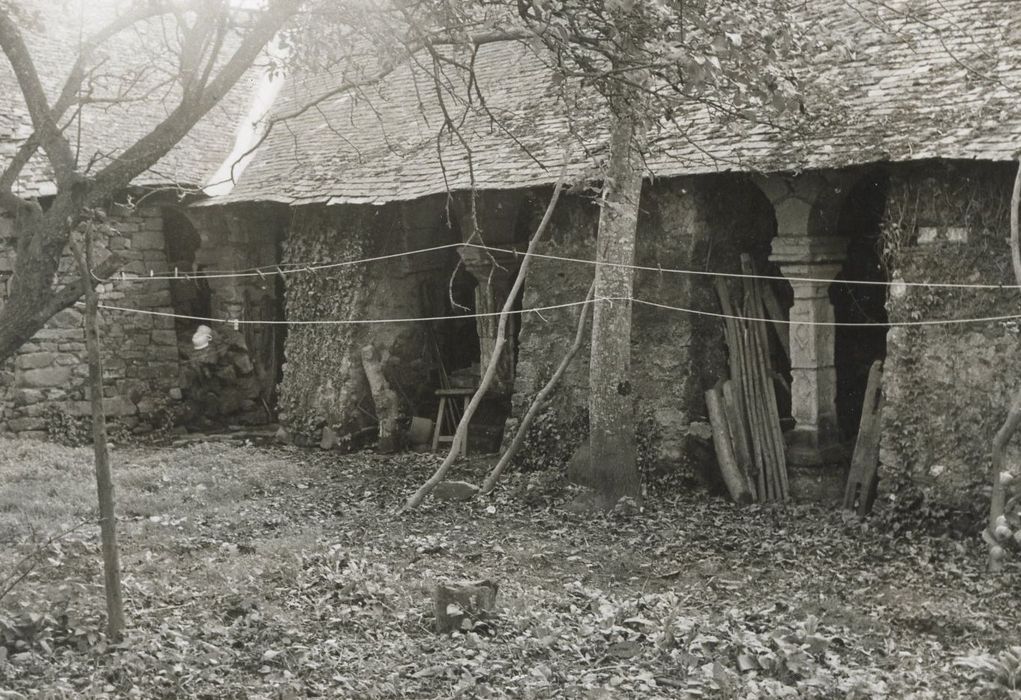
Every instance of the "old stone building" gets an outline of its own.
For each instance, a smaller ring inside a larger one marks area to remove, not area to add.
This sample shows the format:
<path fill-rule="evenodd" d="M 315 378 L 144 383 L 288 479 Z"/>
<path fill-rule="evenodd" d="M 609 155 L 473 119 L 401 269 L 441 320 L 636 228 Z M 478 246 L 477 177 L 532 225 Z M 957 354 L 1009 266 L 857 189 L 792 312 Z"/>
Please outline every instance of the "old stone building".
<path fill-rule="evenodd" d="M 805 496 L 839 490 L 848 449 L 856 433 L 868 366 L 885 358 L 887 407 L 883 441 L 883 469 L 932 485 L 941 498 L 956 500 L 984 478 L 986 445 L 1018 379 L 1008 368 L 1017 350 L 1016 323 L 1010 318 L 967 324 L 960 320 L 1012 315 L 1017 294 L 997 289 L 914 286 L 926 282 L 1010 284 L 1006 237 L 1011 165 L 1021 127 L 1009 108 L 1011 87 L 1019 83 L 1018 17 L 1002 17 L 1002 3 L 951 1 L 906 12 L 872 3 L 821 2 L 808 9 L 835 41 L 817 60 L 823 120 L 801 130 L 735 120 L 700 104 L 655 129 L 647 160 L 650 178 L 643 192 L 633 312 L 634 389 L 645 463 L 652 469 L 691 469 L 711 458 L 702 392 L 724 372 L 725 350 L 711 273 L 738 273 L 740 253 L 750 253 L 789 310 L 789 360 L 775 352 L 792 393 L 779 399 L 786 415 L 788 456 Z M 432 251 L 287 278 L 288 318 L 355 321 L 453 315 L 498 308 L 563 162 L 565 141 L 577 146 L 567 168 L 572 183 L 591 175 L 605 144 L 605 123 L 591 97 L 570 92 L 531 48 L 511 44 L 482 47 L 475 58 L 476 75 L 489 109 L 465 107 L 459 140 L 437 130 L 439 106 L 413 87 L 430 77 L 405 67 L 361 97 L 372 109 L 340 96 L 318 105 L 322 114 L 305 113 L 267 140 L 235 189 L 210 203 L 228 210 L 243 210 L 255 201 L 289 210 L 284 262 L 343 261 L 427 249 Z M 357 354 L 368 343 L 388 350 L 387 373 L 414 415 L 432 415 L 439 368 L 468 371 L 485 362 L 494 327 L 488 319 L 291 328 L 281 389 L 285 421 L 297 437 L 314 442 L 324 426 L 343 432 L 372 421 L 372 400 Z M 564 197 L 524 287 L 510 363 L 500 369 L 492 421 L 506 413 L 512 426 L 568 346 L 578 312 L 577 305 L 591 281 L 598 210 L 593 188 L 577 187 Z M 534 436 L 537 452 L 564 462 L 585 435 L 587 362 L 578 359 Z M 284 88 L 277 109 L 286 114 L 321 83 L 300 81 Z M 480 242 L 498 249 L 491 257 L 459 244 Z M 451 100 L 465 77 L 448 74 Z M 997 46 L 1001 60 L 991 62 L 982 46 Z"/>
<path fill-rule="evenodd" d="M 924 483 L 945 500 L 961 500 L 984 476 L 988 443 L 1018 382 L 1017 293 L 997 286 L 1012 283 L 1007 243 L 1010 188 L 1021 125 L 1012 108 L 1021 80 L 1020 14 L 993 0 L 916 3 L 911 11 L 869 2 L 825 0 L 808 8 L 834 43 L 819 54 L 808 109 L 819 118 L 788 126 L 736 119 L 700 103 L 653 129 L 639 224 L 632 346 L 634 389 L 644 463 L 651 469 L 694 473 L 713 458 L 702 393 L 724 374 L 726 350 L 712 274 L 739 274 L 741 254 L 749 254 L 789 310 L 788 355 L 776 341 L 773 356 L 790 393 L 780 393 L 789 457 L 802 496 L 824 496 L 840 488 L 847 451 L 855 436 L 868 367 L 874 359 L 886 360 L 882 470 Z M 236 184 L 160 223 L 187 221 L 196 231 L 182 259 L 215 270 L 263 266 L 249 277 L 209 279 L 212 318 L 281 318 L 285 301 L 288 331 L 250 331 L 246 347 L 259 347 L 261 387 L 279 382 L 280 419 L 298 442 L 319 443 L 324 430 L 344 436 L 373 423 L 375 407 L 361 356 L 373 345 L 407 415 L 435 416 L 437 389 L 451 381 L 471 384 L 493 349 L 495 319 L 469 316 L 499 309 L 564 162 L 572 187 L 563 197 L 516 305 L 512 347 L 472 437 L 477 448 L 496 445 L 555 367 L 567 346 L 593 273 L 599 164 L 605 155 L 605 119 L 594 97 L 557 78 L 533 47 L 509 43 L 483 46 L 474 58 L 475 76 L 488 104 L 463 104 L 458 139 L 438 127 L 444 123 L 432 92 L 415 88 L 434 79 L 407 65 L 357 98 L 337 94 L 289 120 L 262 144 Z M 583 351 L 541 421 L 523 458 L 562 464 L 585 437 L 588 378 Z M 28 418 L 19 390 L 62 392 L 61 387 L 27 387 L 25 376 L 57 378 L 78 360 L 19 359 L 7 376 L 6 420 Z M 163 309 L 208 308 L 169 284 L 113 289 L 125 305 Z M 321 77 L 288 81 L 276 96 L 275 115 L 289 114 L 333 84 Z M 163 338 L 166 361 L 171 362 L 170 323 L 155 318 L 148 338 Z M 452 69 L 444 78 L 452 102 L 467 80 Z"/>

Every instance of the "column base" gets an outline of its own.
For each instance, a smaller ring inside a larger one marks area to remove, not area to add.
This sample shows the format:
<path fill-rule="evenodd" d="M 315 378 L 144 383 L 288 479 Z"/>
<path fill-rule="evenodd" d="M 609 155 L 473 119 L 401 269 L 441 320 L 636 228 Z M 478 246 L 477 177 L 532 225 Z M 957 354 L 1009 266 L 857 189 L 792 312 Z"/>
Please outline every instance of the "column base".
<path fill-rule="evenodd" d="M 820 441 L 817 432 L 794 429 L 785 434 L 787 445 L 786 451 L 790 489 L 792 499 L 799 502 L 832 503 L 840 502 L 843 497 L 851 451 L 845 445 L 832 441 Z"/>

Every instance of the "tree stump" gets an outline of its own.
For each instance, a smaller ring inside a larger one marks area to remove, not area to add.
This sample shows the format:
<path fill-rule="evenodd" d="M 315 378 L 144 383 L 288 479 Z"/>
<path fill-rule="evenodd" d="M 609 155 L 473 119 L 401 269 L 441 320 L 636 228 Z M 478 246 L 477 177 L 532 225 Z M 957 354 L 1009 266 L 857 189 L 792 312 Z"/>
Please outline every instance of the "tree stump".
<path fill-rule="evenodd" d="M 435 616 L 435 628 L 437 633 L 441 634 L 463 629 L 471 629 L 477 621 L 486 619 L 495 608 L 498 585 L 487 579 L 482 581 L 456 584 L 437 584 L 433 593 Z"/>
<path fill-rule="evenodd" d="M 384 368 L 388 357 L 386 353 L 381 357 L 373 345 L 366 345 L 361 350 L 362 365 L 367 378 L 374 403 L 379 426 L 379 436 L 378 451 L 385 453 L 394 452 L 399 446 L 399 436 L 398 423 L 401 412 L 400 397 L 391 387 L 384 374 Z"/>

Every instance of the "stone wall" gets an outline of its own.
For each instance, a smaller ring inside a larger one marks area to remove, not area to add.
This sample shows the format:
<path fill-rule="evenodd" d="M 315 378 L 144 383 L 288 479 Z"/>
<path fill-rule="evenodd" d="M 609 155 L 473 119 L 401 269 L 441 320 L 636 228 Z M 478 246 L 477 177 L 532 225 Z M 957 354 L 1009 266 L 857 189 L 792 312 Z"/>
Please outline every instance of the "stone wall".
<path fill-rule="evenodd" d="M 97 257 L 104 256 L 104 247 L 126 259 L 122 272 L 98 288 L 101 303 L 155 313 L 151 314 L 103 309 L 100 314 L 104 361 L 104 403 L 108 417 L 130 430 L 141 432 L 166 427 L 171 415 L 182 423 L 194 424 L 199 418 L 256 422 L 270 420 L 261 398 L 269 397 L 276 383 L 274 364 L 249 349 L 264 346 L 265 326 L 241 326 L 236 333 L 229 324 L 214 324 L 216 341 L 226 360 L 218 357 L 212 377 L 196 378 L 196 362 L 189 339 L 200 321 L 177 321 L 161 314 L 183 313 L 174 303 L 170 289 L 176 280 L 148 279 L 177 269 L 182 279 L 193 270 L 168 259 L 168 236 L 181 234 L 164 226 L 175 215 L 192 218 L 200 244 L 196 261 L 200 269 L 223 270 L 274 264 L 278 259 L 276 246 L 279 218 L 253 207 L 234 216 L 212 211 L 185 215 L 172 204 L 153 199 L 147 204 L 130 210 L 115 204 L 110 214 L 111 236 L 97 248 Z M 81 308 L 73 307 L 60 312 L 0 369 L 0 433 L 43 438 L 57 426 L 85 420 L 91 410 L 87 385 L 88 370 Z M 260 319 L 277 293 L 271 280 L 255 277 L 210 280 L 211 315 L 216 318 Z M 0 299 L 14 266 L 12 232 L 8 220 L 0 220 Z M 78 273 L 69 255 L 62 263 L 61 276 L 65 281 Z M 205 393 L 200 397 L 195 385 L 201 384 Z M 217 400 L 208 400 L 211 389 Z"/>
<path fill-rule="evenodd" d="M 1021 384 L 1021 340 L 1017 321 L 989 321 L 980 323 L 892 328 L 889 333 L 884 389 L 886 397 L 881 454 L 882 473 L 889 481 L 904 478 L 926 489 L 936 500 L 961 506 L 984 506 L 980 491 L 988 482 L 991 440 L 1004 419 L 1012 396 Z M 892 280 L 888 308 L 891 322 L 1016 315 L 1021 297 L 1016 291 L 940 289 L 905 286 L 897 282 L 939 282 L 1014 284 L 1008 242 L 1013 165 L 935 162 L 892 168 L 884 234 Z M 1017 464 L 1021 453 L 1012 447 L 1007 463 Z"/>
<path fill-rule="evenodd" d="M 721 321 L 692 312 L 720 312 L 711 277 L 660 272 L 659 268 L 729 272 L 740 272 L 739 254 L 749 253 L 764 266 L 775 226 L 769 204 L 758 190 L 744 178 L 723 176 L 694 179 L 674 179 L 644 188 L 637 244 L 637 265 L 655 269 L 636 273 L 635 299 L 687 309 L 691 312 L 673 311 L 636 303 L 633 312 L 632 362 L 641 459 L 644 468 L 701 477 L 710 455 L 703 392 L 722 376 L 725 360 Z M 536 467 L 564 462 L 584 438 L 587 429 L 588 347 L 586 343 L 530 436 L 521 460 Z M 506 435 L 511 434 L 530 401 L 554 371 L 576 330 L 577 308 L 524 314 L 512 416 Z M 526 309 L 582 300 L 593 277 L 593 267 L 587 264 L 537 259 L 528 274 L 523 305 Z M 540 251 L 558 257 L 593 259 L 599 211 L 591 199 L 567 197 L 555 213 L 550 239 Z"/>
<path fill-rule="evenodd" d="M 56 412 L 75 417 L 90 414 L 82 311 L 76 306 L 60 312 L 7 362 L 0 376 L 0 433 L 45 438 L 48 416 Z M 108 416 L 115 417 L 129 428 L 138 428 L 160 411 L 159 402 L 178 396 L 178 349 L 172 319 L 159 316 L 104 310 L 101 314 L 105 372 L 104 403 Z M 106 245 L 128 260 L 123 270 L 128 278 L 165 270 L 167 264 L 162 231 L 162 218 L 158 206 L 146 206 L 129 212 L 116 206 L 110 216 L 113 232 Z M 168 284 L 164 281 L 136 282 L 118 279 L 99 288 L 101 303 L 159 312 L 171 312 Z M 13 263 L 13 241 L 0 239 L 0 293 L 5 293 Z M 62 265 L 61 275 L 65 280 L 77 273 L 69 257 Z"/>

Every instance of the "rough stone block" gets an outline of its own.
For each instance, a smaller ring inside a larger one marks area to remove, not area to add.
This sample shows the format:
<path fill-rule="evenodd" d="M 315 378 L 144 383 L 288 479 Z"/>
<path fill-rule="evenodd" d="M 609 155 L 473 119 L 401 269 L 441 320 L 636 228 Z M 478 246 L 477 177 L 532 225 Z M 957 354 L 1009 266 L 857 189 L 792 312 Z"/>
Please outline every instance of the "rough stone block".
<path fill-rule="evenodd" d="M 61 386 L 67 384 L 71 378 L 73 370 L 69 367 L 51 367 L 38 369 L 26 370 L 20 374 L 20 380 L 19 385 L 27 387 L 48 387 Z"/>
<path fill-rule="evenodd" d="M 15 389 L 11 395 L 12 404 L 16 407 L 21 407 L 38 403 L 44 400 L 45 396 L 44 392 L 39 389 L 23 389 Z"/>
<path fill-rule="evenodd" d="M 966 243 L 969 239 L 969 229 L 966 227 L 948 227 L 946 230 L 946 237 L 949 242 L 958 243 Z"/>
<path fill-rule="evenodd" d="M 16 433 L 21 433 L 27 431 L 45 431 L 45 420 L 40 417 L 27 417 L 25 418 L 17 418 L 13 419 L 8 422 L 8 429 Z"/>
<path fill-rule="evenodd" d="M 150 333 L 150 337 L 153 343 L 164 345 L 173 345 L 176 349 L 177 341 L 177 336 L 175 332 L 170 330 L 154 330 Z"/>
<path fill-rule="evenodd" d="M 16 359 L 16 367 L 21 370 L 28 370 L 48 367 L 54 364 L 57 357 L 56 353 L 44 352 L 36 352 L 31 354 L 20 354 Z"/>
<path fill-rule="evenodd" d="M 115 397 L 104 398 L 103 403 L 104 414 L 108 416 L 123 417 L 137 414 L 138 408 L 128 398 L 121 396 L 113 396 Z M 67 410 L 69 414 L 77 416 L 91 415 L 91 401 L 72 401 L 67 403 Z"/>
<path fill-rule="evenodd" d="M 478 488 L 472 484 L 464 481 L 444 481 L 437 484 L 432 492 L 432 496 L 438 500 L 447 501 L 464 501 L 472 499 L 478 493 Z"/>
<path fill-rule="evenodd" d="M 132 247 L 137 250 L 162 250 L 164 247 L 164 238 L 161 232 L 149 230 L 144 230 L 133 234 L 131 238 L 132 242 Z"/>
<path fill-rule="evenodd" d="M 939 238 L 939 229 L 936 227 L 918 227 L 918 237 L 917 241 L 919 245 L 927 245 L 935 243 Z"/>

